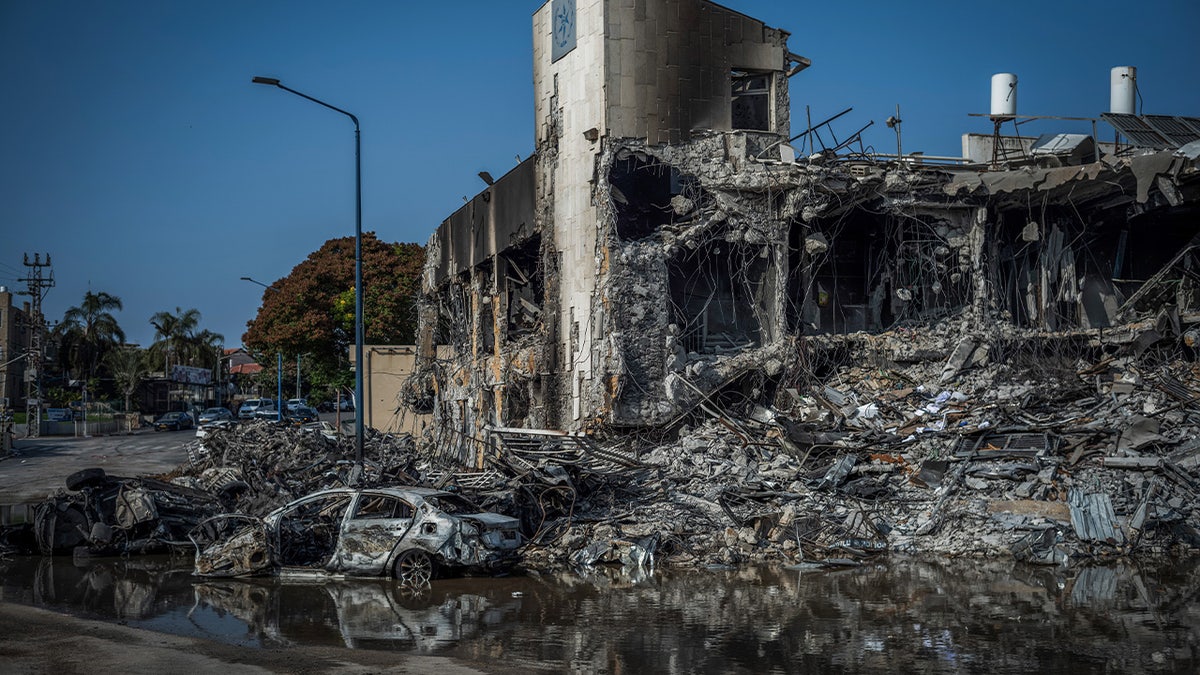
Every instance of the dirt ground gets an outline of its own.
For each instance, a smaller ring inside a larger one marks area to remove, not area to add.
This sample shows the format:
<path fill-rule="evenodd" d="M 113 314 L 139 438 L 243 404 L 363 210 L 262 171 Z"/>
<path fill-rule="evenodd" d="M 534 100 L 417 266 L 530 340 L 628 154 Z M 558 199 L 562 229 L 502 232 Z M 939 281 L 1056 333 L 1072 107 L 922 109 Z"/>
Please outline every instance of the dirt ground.
<path fill-rule="evenodd" d="M 449 658 L 380 651 L 342 649 L 326 647 L 296 647 L 284 649 L 260 649 L 230 645 L 207 640 L 158 633 L 116 624 L 78 618 L 28 606 L 0 602 L 0 672 L 11 674 L 95 675 L 101 673 L 196 673 L 219 672 L 225 675 L 260 673 L 327 673 L 342 674 L 375 673 L 383 674 L 436 673 L 459 675 L 501 671 L 476 669 Z"/>

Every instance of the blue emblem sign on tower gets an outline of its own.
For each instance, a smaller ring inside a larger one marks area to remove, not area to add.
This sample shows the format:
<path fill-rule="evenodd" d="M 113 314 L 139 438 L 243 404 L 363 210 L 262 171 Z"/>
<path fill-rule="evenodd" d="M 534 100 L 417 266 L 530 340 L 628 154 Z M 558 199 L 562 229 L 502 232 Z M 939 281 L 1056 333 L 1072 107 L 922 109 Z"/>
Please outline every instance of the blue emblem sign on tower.
<path fill-rule="evenodd" d="M 576 0 L 552 0 L 552 46 L 551 61 L 555 62 L 573 50 L 576 45 Z"/>

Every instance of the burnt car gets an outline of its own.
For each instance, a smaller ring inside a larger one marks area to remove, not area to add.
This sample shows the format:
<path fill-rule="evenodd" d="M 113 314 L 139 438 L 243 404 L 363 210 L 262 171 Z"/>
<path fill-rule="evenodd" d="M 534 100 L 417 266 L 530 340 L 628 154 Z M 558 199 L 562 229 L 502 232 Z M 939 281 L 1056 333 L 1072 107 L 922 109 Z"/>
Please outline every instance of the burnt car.
<path fill-rule="evenodd" d="M 90 468 L 73 473 L 66 478 L 67 491 L 60 491 L 34 507 L 33 533 L 38 551 L 44 555 L 125 555 L 139 553 L 153 553 L 192 548 L 187 534 L 200 523 L 222 511 L 223 504 L 218 497 L 203 491 L 155 479 L 112 476 L 100 468 Z"/>
<path fill-rule="evenodd" d="M 278 574 L 337 574 L 353 576 L 391 576 L 410 586 L 424 585 L 440 571 L 499 571 L 514 563 L 521 540 L 518 519 L 481 510 L 459 495 L 427 488 L 405 487 L 372 488 L 337 488 L 316 492 L 281 507 L 261 519 L 241 514 L 222 514 L 199 524 L 188 536 L 196 546 L 195 575 L 210 577 L 227 577 Z"/>

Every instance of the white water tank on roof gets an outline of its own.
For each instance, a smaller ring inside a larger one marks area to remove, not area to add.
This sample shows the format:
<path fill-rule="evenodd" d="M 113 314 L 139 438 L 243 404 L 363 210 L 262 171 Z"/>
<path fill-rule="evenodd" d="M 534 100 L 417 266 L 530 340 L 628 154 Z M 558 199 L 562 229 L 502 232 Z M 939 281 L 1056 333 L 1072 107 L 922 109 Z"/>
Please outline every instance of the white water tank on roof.
<path fill-rule="evenodd" d="M 1011 118 L 1016 116 L 1017 94 L 1017 75 L 1010 73 L 999 73 L 993 75 L 991 79 L 991 99 L 990 116 L 994 118 Z"/>
<path fill-rule="evenodd" d="M 1130 66 L 1119 66 L 1111 69 L 1110 78 L 1110 100 L 1109 113 L 1136 114 L 1136 67 Z"/>

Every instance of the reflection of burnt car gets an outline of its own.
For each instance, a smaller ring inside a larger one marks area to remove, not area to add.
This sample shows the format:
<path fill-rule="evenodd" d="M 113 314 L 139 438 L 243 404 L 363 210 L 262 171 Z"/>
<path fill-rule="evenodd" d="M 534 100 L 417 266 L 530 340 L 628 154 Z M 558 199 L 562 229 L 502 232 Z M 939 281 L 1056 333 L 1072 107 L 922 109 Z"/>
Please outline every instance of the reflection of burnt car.
<path fill-rule="evenodd" d="M 314 570 L 360 576 L 392 576 L 411 586 L 426 584 L 439 568 L 494 570 L 514 561 L 520 542 L 517 519 L 480 510 L 460 496 L 432 489 L 395 487 L 362 489 L 342 488 L 321 491 L 289 503 L 260 519 L 238 514 L 221 515 L 203 522 L 189 535 L 196 546 L 196 575 L 226 577 Z"/>
<path fill-rule="evenodd" d="M 177 430 L 192 428 L 193 424 L 192 418 L 189 413 L 176 411 L 166 413 L 155 420 L 153 426 L 156 431 L 169 430 Z"/>
<path fill-rule="evenodd" d="M 194 611 L 207 607 L 222 616 L 234 618 L 247 626 L 246 634 L 257 634 L 261 640 L 274 646 L 343 645 L 350 648 L 411 650 L 420 653 L 433 653 L 487 633 L 492 628 L 516 621 L 522 602 L 519 594 L 497 588 L 487 595 L 466 592 L 461 588 L 411 590 L 401 585 L 375 579 L 323 579 L 319 584 L 307 579 L 283 579 L 278 580 L 214 579 L 193 582 Z M 299 606 L 309 609 L 303 612 L 289 612 L 286 608 Z M 311 621 L 316 614 L 326 617 L 324 621 Z"/>
<path fill-rule="evenodd" d="M 221 502 L 209 493 L 149 478 L 126 478 L 107 475 L 102 468 L 92 468 L 79 471 L 67 477 L 66 484 L 70 492 L 61 491 L 35 507 L 33 529 L 38 549 L 45 555 L 87 552 L 95 554 L 122 554 L 164 551 L 176 547 L 191 547 L 186 535 L 197 524 L 221 510 Z"/>

